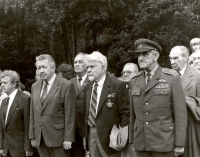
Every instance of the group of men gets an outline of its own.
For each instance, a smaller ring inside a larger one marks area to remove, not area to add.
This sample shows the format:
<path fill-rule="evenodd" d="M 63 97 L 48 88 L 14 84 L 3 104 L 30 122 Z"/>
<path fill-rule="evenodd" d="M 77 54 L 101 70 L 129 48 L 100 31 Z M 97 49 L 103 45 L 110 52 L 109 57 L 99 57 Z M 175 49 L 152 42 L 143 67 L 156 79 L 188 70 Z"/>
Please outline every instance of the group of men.
<path fill-rule="evenodd" d="M 183 46 L 177 46 L 172 49 L 169 56 L 173 69 L 162 68 L 158 63 L 158 59 L 162 50 L 161 46 L 156 42 L 146 39 L 140 38 L 135 43 L 135 53 L 138 57 L 138 63 L 141 70 L 138 73 L 138 67 L 134 64 L 126 64 L 123 70 L 124 82 L 106 74 L 107 68 L 107 58 L 97 50 L 90 54 L 79 53 L 74 60 L 74 68 L 77 76 L 71 80 L 67 80 L 55 74 L 55 62 L 50 55 L 41 55 L 36 58 L 36 66 L 40 79 L 32 85 L 31 94 L 31 98 L 22 92 L 18 90 L 19 76 L 16 72 L 10 70 L 6 70 L 1 73 L 1 89 L 9 96 L 2 101 L 0 116 L 0 153 L 7 157 L 29 156 L 33 155 L 33 147 L 37 147 L 40 157 L 64 157 L 68 156 L 79 157 L 84 157 L 86 152 L 88 156 L 95 157 L 121 157 L 121 152 L 110 146 L 110 136 L 114 125 L 121 128 L 128 126 L 130 130 L 126 133 L 130 136 L 126 145 L 130 143 L 134 148 L 137 157 L 170 157 L 182 155 L 190 157 L 195 157 L 199 150 L 198 140 L 195 148 L 189 149 L 192 142 L 187 135 L 193 128 L 198 129 L 198 123 L 194 119 L 191 111 L 186 106 L 186 100 L 190 101 L 196 98 L 200 98 L 199 86 L 200 76 L 199 72 L 188 64 L 189 51 Z M 193 137 L 200 138 L 199 134 Z"/>

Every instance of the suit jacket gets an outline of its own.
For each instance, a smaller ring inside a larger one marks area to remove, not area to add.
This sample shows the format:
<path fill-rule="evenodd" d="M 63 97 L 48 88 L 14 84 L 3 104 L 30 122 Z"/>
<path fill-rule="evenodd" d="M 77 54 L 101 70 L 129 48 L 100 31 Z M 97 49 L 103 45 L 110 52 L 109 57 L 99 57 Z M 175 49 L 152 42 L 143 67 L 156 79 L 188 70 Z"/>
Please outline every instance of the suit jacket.
<path fill-rule="evenodd" d="M 76 109 L 76 103 L 74 85 L 69 81 L 57 75 L 52 86 L 45 99 L 42 108 L 41 103 L 40 96 L 42 88 L 42 80 L 38 81 L 32 85 L 31 94 L 32 95 L 31 99 L 30 122 L 30 128 L 29 139 L 36 139 L 37 146 L 40 146 L 41 136 L 42 135 L 46 145 L 49 147 L 59 147 L 63 145 L 63 141 L 69 141 L 74 142 L 75 129 Z"/>
<path fill-rule="evenodd" d="M 7 156 L 8 151 L 10 152 L 11 156 L 25 156 L 25 151 L 33 152 L 33 148 L 31 147 L 31 143 L 29 139 L 29 126 L 30 106 L 30 97 L 22 92 L 18 90 L 10 108 L 6 123 L 5 125 L 4 108 L 6 102 L 5 99 L 2 102 L 2 104 L 0 114 L 0 149 L 4 149 L 4 152 Z"/>
<path fill-rule="evenodd" d="M 87 76 L 85 80 L 83 83 L 83 84 L 80 89 L 78 89 L 77 82 L 77 77 L 75 77 L 70 80 L 73 82 L 75 89 L 76 93 L 77 107 L 77 117 L 76 121 L 79 133 L 83 138 L 84 134 L 84 113 L 83 115 L 84 111 L 84 87 L 87 86 L 85 85 L 89 83 L 89 80 Z"/>
<path fill-rule="evenodd" d="M 188 98 L 191 98 L 186 100 L 187 105 L 190 105 L 190 100 L 193 99 L 195 103 L 195 98 L 198 99 L 200 98 L 200 73 L 199 71 L 188 64 L 184 73 L 181 79 L 181 82 L 185 96 Z M 188 127 L 186 143 L 185 147 L 185 151 L 184 156 L 189 156 L 196 157 L 200 156 L 199 150 L 200 144 L 200 132 L 199 134 L 200 126 L 200 122 L 196 121 L 193 114 L 188 106 L 188 126 Z M 199 103 L 198 105 L 195 106 L 199 106 Z"/>
<path fill-rule="evenodd" d="M 130 124 L 131 128 L 130 135 L 130 143 L 133 142 L 135 150 L 142 151 L 147 151 L 164 152 L 173 151 L 175 146 L 184 146 L 185 142 L 187 119 L 187 114 L 185 98 L 182 87 L 180 83 L 180 77 L 174 75 L 174 70 L 168 69 L 164 69 L 159 66 L 158 67 L 147 86 L 145 82 L 145 75 L 143 70 L 131 80 L 131 116 Z"/>
<path fill-rule="evenodd" d="M 109 140 L 109 138 L 112 128 L 114 125 L 119 126 L 119 123 L 122 127 L 128 125 L 129 121 L 129 112 L 130 114 L 129 106 L 129 102 L 128 91 L 126 88 L 125 83 L 122 82 L 113 77 L 111 77 L 107 75 L 104 83 L 99 101 L 98 110 L 97 108 L 96 126 L 100 142 L 104 150 L 107 154 L 112 154 L 117 152 L 114 149 L 109 147 L 110 138 Z M 94 81 L 92 81 L 85 87 L 84 91 L 85 97 L 84 96 L 85 114 L 85 128 L 86 140 L 88 140 L 88 119 L 89 113 L 90 103 L 92 88 Z M 113 104 L 111 108 L 109 108 L 107 104 L 110 100 Z"/>

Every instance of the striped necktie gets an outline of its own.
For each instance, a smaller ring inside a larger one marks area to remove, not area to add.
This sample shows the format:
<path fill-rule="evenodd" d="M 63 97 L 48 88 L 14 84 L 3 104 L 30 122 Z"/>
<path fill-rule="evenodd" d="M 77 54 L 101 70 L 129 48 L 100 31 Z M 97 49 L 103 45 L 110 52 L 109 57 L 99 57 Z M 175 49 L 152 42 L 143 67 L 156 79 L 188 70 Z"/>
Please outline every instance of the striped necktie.
<path fill-rule="evenodd" d="M 98 84 L 96 83 L 95 83 L 93 88 L 90 104 L 89 115 L 88 124 L 91 128 L 92 127 L 96 125 L 95 118 L 96 120 L 96 116 L 97 102 L 97 88 Z"/>
<path fill-rule="evenodd" d="M 47 88 L 48 82 L 45 82 L 44 85 L 43 92 L 41 97 L 41 101 L 42 107 L 44 102 L 44 101 L 47 95 Z"/>

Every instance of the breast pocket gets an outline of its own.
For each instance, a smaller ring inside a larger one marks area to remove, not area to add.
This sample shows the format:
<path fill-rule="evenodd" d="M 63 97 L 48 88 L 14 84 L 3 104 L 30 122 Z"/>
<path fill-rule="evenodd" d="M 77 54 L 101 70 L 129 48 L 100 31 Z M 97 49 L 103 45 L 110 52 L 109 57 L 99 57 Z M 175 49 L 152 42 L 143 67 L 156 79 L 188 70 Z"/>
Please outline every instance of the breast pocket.
<path fill-rule="evenodd" d="M 154 107 L 170 107 L 171 105 L 171 90 L 169 89 L 154 89 Z"/>
<path fill-rule="evenodd" d="M 135 108 L 140 108 L 141 98 L 141 91 L 139 90 L 132 90 L 131 95 L 132 93 L 132 99 L 134 107 Z"/>

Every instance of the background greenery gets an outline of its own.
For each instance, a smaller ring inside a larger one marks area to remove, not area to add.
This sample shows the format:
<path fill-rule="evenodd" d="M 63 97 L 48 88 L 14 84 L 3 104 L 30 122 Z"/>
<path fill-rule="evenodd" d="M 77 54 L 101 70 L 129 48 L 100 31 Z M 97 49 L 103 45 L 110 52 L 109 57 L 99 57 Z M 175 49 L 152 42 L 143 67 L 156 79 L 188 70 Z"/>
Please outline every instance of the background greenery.
<path fill-rule="evenodd" d="M 139 38 L 147 38 L 158 42 L 163 48 L 162 54 L 159 60 L 160 64 L 165 67 L 170 67 L 168 57 L 168 53 L 173 46 L 178 45 L 184 45 L 188 47 L 191 39 L 195 37 L 199 37 L 200 31 L 200 1 L 196 0 L 0 0 L 0 70 L 9 69 L 16 70 L 20 75 L 22 80 L 34 78 L 35 72 L 35 57 L 41 54 L 47 53 L 52 55 L 58 65 L 64 62 L 72 65 L 74 56 L 80 52 L 90 53 L 93 51 L 98 50 L 108 57 L 109 65 L 108 70 L 113 73 L 119 76 L 125 62 L 138 62 L 134 55 L 134 41 Z"/>

